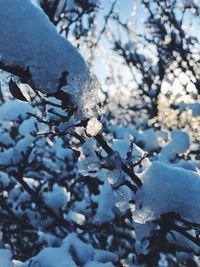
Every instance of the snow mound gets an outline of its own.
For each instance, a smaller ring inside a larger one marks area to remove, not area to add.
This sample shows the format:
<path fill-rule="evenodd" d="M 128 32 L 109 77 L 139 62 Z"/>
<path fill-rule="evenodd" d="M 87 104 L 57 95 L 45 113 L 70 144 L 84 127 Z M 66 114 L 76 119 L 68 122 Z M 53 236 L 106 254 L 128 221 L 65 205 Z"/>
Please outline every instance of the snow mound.
<path fill-rule="evenodd" d="M 0 51 L 0 67 L 7 71 L 22 77 L 22 81 L 27 82 L 33 89 L 41 91 L 46 94 L 56 93 L 60 88 L 64 88 L 65 92 L 72 96 L 78 108 L 78 112 L 84 117 L 96 116 L 97 112 L 97 91 L 99 85 L 95 77 L 91 75 L 85 62 L 82 57 L 71 43 L 59 35 L 56 29 L 44 12 L 29 0 L 25 1 L 17 0 L 0 0 L 0 25 L 4 25 L 1 28 Z"/>
<path fill-rule="evenodd" d="M 160 162 L 154 162 L 146 172 L 145 172 L 143 177 L 144 183 L 140 190 L 136 194 L 136 208 L 133 214 L 133 218 L 135 222 L 143 224 L 149 221 L 152 221 L 156 219 L 159 219 L 161 215 L 170 212 L 174 212 L 178 213 L 181 217 L 189 221 L 199 223 L 200 219 L 200 177 L 197 173 L 187 170 L 180 168 L 171 167 Z"/>

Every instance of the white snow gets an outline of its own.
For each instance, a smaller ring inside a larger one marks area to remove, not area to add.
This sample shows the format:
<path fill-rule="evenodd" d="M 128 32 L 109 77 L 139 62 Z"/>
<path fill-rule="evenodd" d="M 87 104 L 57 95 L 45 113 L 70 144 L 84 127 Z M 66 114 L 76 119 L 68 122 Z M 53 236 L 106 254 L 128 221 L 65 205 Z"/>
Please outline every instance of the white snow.
<path fill-rule="evenodd" d="M 147 129 L 140 133 L 136 136 L 136 141 L 138 142 L 142 142 L 144 145 L 144 149 L 149 152 L 150 151 L 155 150 L 159 148 L 158 133 L 152 129 Z"/>
<path fill-rule="evenodd" d="M 71 210 L 70 210 L 66 217 L 66 219 L 70 221 L 74 221 L 76 223 L 80 225 L 83 225 L 85 221 L 85 216 L 82 214 L 78 212 Z"/>
<path fill-rule="evenodd" d="M 117 257 L 112 253 L 108 251 L 95 249 L 89 244 L 85 243 L 78 238 L 77 234 L 71 233 L 64 239 L 60 247 L 54 247 L 45 248 L 39 252 L 39 254 L 34 257 L 32 262 L 33 266 L 50 267 L 67 267 L 65 266 L 76 267 L 80 266 L 87 267 L 111 267 L 115 266 L 110 261 L 116 261 Z M 19 264 L 19 266 L 27 266 L 24 264 Z"/>
<path fill-rule="evenodd" d="M 0 120 L 9 121 L 13 121 L 20 117 L 20 118 L 24 119 L 28 116 L 26 112 L 35 113 L 34 109 L 29 105 L 31 104 L 26 103 L 16 100 L 10 100 L 1 105 L 0 108 Z"/>
<path fill-rule="evenodd" d="M 62 77 L 66 78 L 67 84 L 65 87 L 65 91 L 73 96 L 75 103 L 78 107 L 78 116 L 89 117 L 96 116 L 98 112 L 97 104 L 98 100 L 97 92 L 99 85 L 95 77 L 90 74 L 87 66 L 80 54 L 77 51 L 67 40 L 60 36 L 54 26 L 43 11 L 29 0 L 25 1 L 17 0 L 0 0 L 0 22 L 1 28 L 0 51 L 0 61 L 5 65 L 13 68 L 17 66 L 25 71 L 29 71 L 31 75 L 26 82 L 34 88 L 47 94 L 54 93 L 58 90 L 60 78 Z"/>
<path fill-rule="evenodd" d="M 183 153 L 184 153 L 189 149 L 190 141 L 189 137 L 187 133 L 179 130 L 175 130 L 171 132 L 171 141 L 164 146 L 161 150 L 160 154 L 158 158 L 163 161 L 166 162 L 168 162 L 176 157 L 176 154 Z"/>
<path fill-rule="evenodd" d="M 64 208 L 69 200 L 69 194 L 67 194 L 67 190 L 63 187 L 60 186 L 56 184 L 54 184 L 53 189 L 52 191 L 45 192 L 44 191 L 42 195 L 45 202 L 48 206 L 57 212 Z"/>
<path fill-rule="evenodd" d="M 115 205 L 114 196 L 112 189 L 109 183 L 105 181 L 104 185 L 102 186 L 98 200 L 98 207 L 97 212 L 94 219 L 96 222 L 97 223 L 103 223 L 111 220 L 115 218 L 115 216 L 113 212 L 114 206 Z"/>
<path fill-rule="evenodd" d="M 0 249 L 0 266 L 5 267 L 13 267 L 13 264 L 11 262 L 11 258 L 12 256 L 10 251 L 6 249 Z"/>
<path fill-rule="evenodd" d="M 200 219 L 200 177 L 197 173 L 187 170 L 181 168 L 171 167 L 160 162 L 154 162 L 150 167 L 144 174 L 143 179 L 144 183 L 140 190 L 137 191 L 136 196 L 136 208 L 133 214 L 134 221 L 143 224 L 149 221 L 152 221 L 156 219 L 159 219 L 161 215 L 170 212 L 175 212 L 185 219 L 189 221 L 199 223 Z"/>

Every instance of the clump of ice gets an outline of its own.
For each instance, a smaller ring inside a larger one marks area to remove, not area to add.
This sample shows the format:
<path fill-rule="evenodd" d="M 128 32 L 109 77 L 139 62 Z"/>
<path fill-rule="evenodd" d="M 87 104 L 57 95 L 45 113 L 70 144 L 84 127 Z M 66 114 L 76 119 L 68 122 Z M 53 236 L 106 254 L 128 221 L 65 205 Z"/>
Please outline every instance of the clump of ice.
<path fill-rule="evenodd" d="M 89 136 L 93 136 L 97 135 L 100 131 L 102 127 L 101 121 L 100 123 L 96 118 L 91 118 L 88 122 L 87 124 L 86 131 Z"/>
<path fill-rule="evenodd" d="M 125 186 L 122 186 L 118 189 L 114 191 L 115 201 L 115 205 L 122 213 L 126 212 L 129 207 L 129 201 L 132 200 L 133 196 L 131 191 L 128 187 L 124 185 Z"/>
<path fill-rule="evenodd" d="M 159 162 L 154 162 L 150 167 L 144 174 L 143 180 L 144 182 L 142 187 L 137 191 L 136 196 L 136 208 L 133 214 L 134 221 L 143 224 L 147 222 L 159 219 L 161 215 L 170 212 L 175 212 L 185 219 L 189 221 L 199 223 L 200 219 L 200 176 L 196 173 L 192 171 L 186 170 L 181 168 L 171 167 L 163 163 Z"/>
<path fill-rule="evenodd" d="M 81 151 L 78 161 L 78 169 L 81 174 L 85 176 L 89 175 L 92 176 L 96 176 L 99 169 L 101 165 L 101 162 L 96 154 L 95 150 L 96 146 L 95 140 L 92 138 L 91 138 L 87 140 L 80 149 L 80 153 Z"/>

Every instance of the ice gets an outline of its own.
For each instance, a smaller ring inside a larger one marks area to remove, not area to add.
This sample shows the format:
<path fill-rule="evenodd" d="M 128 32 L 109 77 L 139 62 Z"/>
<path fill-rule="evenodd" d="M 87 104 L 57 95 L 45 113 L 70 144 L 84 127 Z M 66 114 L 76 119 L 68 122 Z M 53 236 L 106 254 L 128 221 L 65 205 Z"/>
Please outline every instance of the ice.
<path fill-rule="evenodd" d="M 115 206 L 123 213 L 125 213 L 129 207 L 129 201 L 132 200 L 133 196 L 131 190 L 126 186 L 121 186 L 119 189 L 115 190 L 114 189 L 115 202 Z"/>
<path fill-rule="evenodd" d="M 135 222 L 142 223 L 159 219 L 161 215 L 170 212 L 174 212 L 179 214 L 180 216 L 189 221 L 199 223 L 200 219 L 200 176 L 195 172 L 179 168 L 169 166 L 161 162 L 154 162 L 150 167 L 144 174 L 143 178 L 144 182 L 143 186 L 137 191 L 136 196 L 136 209 L 133 214 L 133 218 Z"/>
<path fill-rule="evenodd" d="M 96 118 L 91 118 L 88 122 L 87 124 L 86 131 L 89 136 L 93 136 L 97 135 L 100 131 L 102 127 L 101 121 L 100 123 Z"/>
<path fill-rule="evenodd" d="M 112 185 L 113 185 L 119 182 L 123 179 L 123 176 L 121 168 L 114 168 L 116 169 L 107 172 L 107 176 L 108 182 Z"/>
<path fill-rule="evenodd" d="M 95 152 L 96 144 L 94 139 L 90 138 L 84 143 L 80 150 L 81 152 L 78 161 L 78 169 L 81 174 L 85 176 L 89 175 L 92 176 L 96 176 L 99 169 L 101 165 L 101 163 L 98 157 Z"/>

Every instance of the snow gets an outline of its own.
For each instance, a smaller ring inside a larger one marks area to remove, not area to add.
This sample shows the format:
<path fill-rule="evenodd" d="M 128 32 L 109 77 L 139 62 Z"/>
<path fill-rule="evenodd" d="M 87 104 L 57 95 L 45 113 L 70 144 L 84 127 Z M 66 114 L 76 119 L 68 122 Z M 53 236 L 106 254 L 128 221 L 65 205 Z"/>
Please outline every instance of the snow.
<path fill-rule="evenodd" d="M 189 137 L 187 133 L 179 130 L 173 130 L 171 133 L 171 141 L 164 146 L 161 150 L 159 157 L 159 160 L 164 160 L 162 161 L 168 162 L 176 157 L 176 154 L 183 153 L 184 153 L 188 150 L 190 145 L 190 141 Z"/>
<path fill-rule="evenodd" d="M 98 201 L 98 207 L 97 212 L 95 216 L 95 219 L 96 223 L 100 224 L 111 220 L 115 218 L 113 211 L 115 203 L 114 196 L 112 189 L 109 183 L 107 182 L 105 182 L 100 191 L 100 193 Z"/>
<path fill-rule="evenodd" d="M 55 211 L 58 212 L 63 208 L 65 207 L 67 203 L 70 199 L 70 197 L 68 193 L 67 195 L 67 190 L 63 187 L 60 186 L 56 184 L 54 184 L 53 189 L 52 191 L 45 192 L 44 191 L 42 195 L 44 200 L 47 205 Z"/>
<path fill-rule="evenodd" d="M 91 262 L 85 265 L 84 267 L 114 267 L 114 265 L 113 264 L 108 262 L 104 264 L 105 263 L 99 263 L 95 261 Z"/>
<path fill-rule="evenodd" d="M 35 257 L 34 258 L 32 265 L 35 266 L 53 267 L 57 267 L 59 262 L 59 267 L 66 267 L 66 264 L 71 267 L 77 267 L 77 266 L 70 255 L 62 248 L 53 248 L 49 247 L 44 249 Z"/>
<path fill-rule="evenodd" d="M 6 249 L 0 249 L 0 266 L 5 267 L 13 267 L 13 264 L 11 262 L 11 256 L 12 256 L 10 251 Z"/>
<path fill-rule="evenodd" d="M 51 267 L 67 267 L 65 266 L 76 267 L 80 266 L 87 267 L 111 267 L 115 266 L 110 262 L 118 260 L 115 254 L 108 251 L 98 249 L 94 249 L 90 244 L 85 243 L 78 238 L 77 234 L 71 233 L 64 239 L 60 247 L 53 247 L 45 248 L 39 252 L 39 254 L 32 258 L 32 266 Z M 25 264 L 23 265 L 18 266 L 26 266 Z"/>
<path fill-rule="evenodd" d="M 19 140 L 15 146 L 4 151 L 0 152 L 0 164 L 5 165 L 14 164 L 18 164 L 23 158 L 26 154 L 26 153 L 32 144 L 33 140 L 34 140 L 33 137 L 29 136 L 25 137 L 27 138 L 23 138 Z"/>
<path fill-rule="evenodd" d="M 25 136 L 33 134 L 37 132 L 36 126 L 37 122 L 36 118 L 32 117 L 28 119 L 23 121 L 20 125 L 19 128 L 19 133 L 25 137 Z"/>
<path fill-rule="evenodd" d="M 191 109 L 192 111 L 192 115 L 193 117 L 197 117 L 200 116 L 200 104 L 198 103 L 183 103 L 183 102 L 178 105 L 179 106 L 179 110 L 182 112 L 186 109 Z"/>
<path fill-rule="evenodd" d="M 7 187 L 10 183 L 10 179 L 7 173 L 6 173 L 2 171 L 0 171 L 0 185 L 2 183 L 4 187 Z"/>
<path fill-rule="evenodd" d="M 94 260 L 98 262 L 107 263 L 105 262 L 112 261 L 112 262 L 115 261 L 113 262 L 117 261 L 117 255 L 111 252 L 104 250 L 96 249 L 95 251 Z"/>
<path fill-rule="evenodd" d="M 78 111 L 77 116 L 84 116 L 88 117 L 97 115 L 98 111 L 97 105 L 98 99 L 97 92 L 99 85 L 95 77 L 90 74 L 87 66 L 82 57 L 71 43 L 59 35 L 56 29 L 42 10 L 42 9 L 33 4 L 30 0 L 25 1 L 17 0 L 0 0 L 0 25 L 4 25 L 1 28 L 0 51 L 0 61 L 4 66 L 14 68 L 19 67 L 24 71 L 28 71 L 30 75 L 25 79 L 28 84 L 35 89 L 47 94 L 54 93 L 58 91 L 61 79 L 67 81 L 61 87 L 65 86 L 65 92 L 73 96 L 75 103 L 78 107 Z"/>
<path fill-rule="evenodd" d="M 63 243 L 62 245 L 64 249 L 74 254 L 75 254 L 78 265 L 82 266 L 88 262 L 93 259 L 94 255 L 94 251 L 93 247 L 89 244 L 87 244 L 80 240 L 75 233 L 71 233 L 73 234 L 69 234 L 63 241 Z"/>
<path fill-rule="evenodd" d="M 12 121 L 17 120 L 20 116 L 20 118 L 24 119 L 28 116 L 27 113 L 27 112 L 31 113 L 35 113 L 34 109 L 29 105 L 31 104 L 26 103 L 16 100 L 9 100 L 0 106 L 0 120 L 8 121 Z"/>
<path fill-rule="evenodd" d="M 83 225 L 85 221 L 85 216 L 82 214 L 78 212 L 71 210 L 70 210 L 66 217 L 66 219 L 70 221 L 74 221 L 76 223 L 80 225 Z"/>
<path fill-rule="evenodd" d="M 159 219 L 161 215 L 170 212 L 174 212 L 178 213 L 181 217 L 189 221 L 199 223 L 200 219 L 200 177 L 197 173 L 187 170 L 181 168 L 171 167 L 161 162 L 153 162 L 149 169 L 143 174 L 143 179 L 144 183 L 142 187 L 137 191 L 136 196 L 136 208 L 133 214 L 133 218 L 135 222 L 143 224 L 147 222 Z"/>
<path fill-rule="evenodd" d="M 155 150 L 159 148 L 158 133 L 156 132 L 152 129 L 148 129 L 140 133 L 139 134 L 136 138 L 137 143 L 138 142 L 142 142 L 144 145 L 144 149 L 149 152 L 153 150 Z"/>

